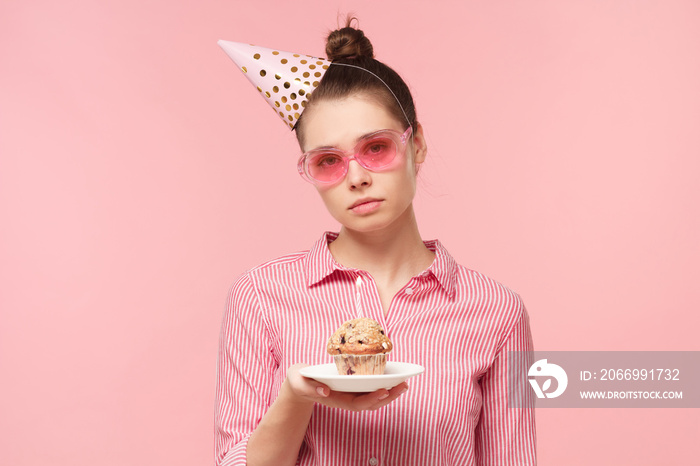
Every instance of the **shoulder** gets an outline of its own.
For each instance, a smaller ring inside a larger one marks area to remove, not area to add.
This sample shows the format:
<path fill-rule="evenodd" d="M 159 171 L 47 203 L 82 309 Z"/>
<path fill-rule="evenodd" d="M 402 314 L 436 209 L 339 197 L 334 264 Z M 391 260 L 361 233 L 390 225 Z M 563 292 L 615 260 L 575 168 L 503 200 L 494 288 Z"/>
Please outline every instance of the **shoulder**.
<path fill-rule="evenodd" d="M 500 282 L 480 272 L 458 264 L 455 268 L 456 272 L 455 277 L 457 297 L 470 307 L 478 311 L 499 327 L 510 328 L 523 318 L 527 318 L 527 311 L 522 298 L 517 292 Z"/>
<path fill-rule="evenodd" d="M 472 295 L 476 294 L 487 295 L 490 297 L 495 298 L 507 303 L 519 306 L 523 305 L 522 300 L 519 294 L 504 284 L 482 273 L 459 264 L 456 267 L 456 277 L 458 288 L 470 293 Z"/>
<path fill-rule="evenodd" d="M 473 316 L 483 325 L 483 331 L 490 335 L 490 341 L 494 342 L 493 350 L 498 351 L 515 334 L 530 342 L 531 338 L 529 326 L 529 317 L 523 300 L 519 294 L 504 284 L 480 272 L 458 265 L 457 270 L 457 294 Z M 524 331 L 525 336 L 521 335 Z"/>
<path fill-rule="evenodd" d="M 248 269 L 236 278 L 231 287 L 231 291 L 248 288 L 257 289 L 271 281 L 279 280 L 286 276 L 296 275 L 300 275 L 305 266 L 309 250 L 289 253 L 267 261 Z"/>
<path fill-rule="evenodd" d="M 298 281 L 298 277 L 304 276 L 301 272 L 307 252 L 303 251 L 287 254 L 264 262 L 245 271 L 234 280 L 228 290 L 226 307 L 229 313 L 247 313 L 253 310 L 257 312 L 263 312 L 265 305 L 265 297 L 271 293 L 278 293 L 287 286 L 295 286 L 294 281 Z"/>
<path fill-rule="evenodd" d="M 510 307 L 520 305 L 521 301 L 517 293 L 498 281 L 459 263 L 439 240 L 423 241 L 428 248 L 434 251 L 436 255 L 433 263 L 429 269 L 438 280 L 447 293 L 458 301 L 468 301 L 472 303 L 478 303 Z"/>
<path fill-rule="evenodd" d="M 280 256 L 262 263 L 248 270 L 246 273 L 253 275 L 258 275 L 280 270 L 298 267 L 303 265 L 310 251 L 306 250 L 304 251 L 294 252 Z"/>

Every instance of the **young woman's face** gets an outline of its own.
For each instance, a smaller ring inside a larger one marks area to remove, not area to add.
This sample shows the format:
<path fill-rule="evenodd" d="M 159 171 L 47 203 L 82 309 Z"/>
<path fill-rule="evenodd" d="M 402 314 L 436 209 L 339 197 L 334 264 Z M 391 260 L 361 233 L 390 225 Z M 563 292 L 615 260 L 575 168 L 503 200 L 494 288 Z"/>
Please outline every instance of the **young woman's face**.
<path fill-rule="evenodd" d="M 337 183 L 330 185 L 318 185 L 317 189 L 332 216 L 346 228 L 361 232 L 377 231 L 391 227 L 401 227 L 402 223 L 412 218 L 412 202 L 416 188 L 416 174 L 418 165 L 424 161 L 426 152 L 422 130 L 419 126 L 414 133 L 413 142 L 409 139 L 404 156 L 396 155 L 399 159 L 389 171 L 373 172 L 365 169 L 354 160 L 350 161 L 347 175 Z M 305 111 L 303 124 L 304 152 L 322 147 L 331 147 L 350 152 L 362 137 L 380 130 L 390 129 L 403 133 L 405 129 L 403 124 L 390 115 L 382 105 L 363 95 L 359 94 L 338 100 L 325 100 L 316 102 Z"/>

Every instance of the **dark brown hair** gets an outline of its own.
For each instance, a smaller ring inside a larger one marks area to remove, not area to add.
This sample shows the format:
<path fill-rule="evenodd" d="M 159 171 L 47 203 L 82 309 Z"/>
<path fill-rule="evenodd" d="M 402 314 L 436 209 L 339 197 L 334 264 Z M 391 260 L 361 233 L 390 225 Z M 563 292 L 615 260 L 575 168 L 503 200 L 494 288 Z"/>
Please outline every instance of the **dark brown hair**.
<path fill-rule="evenodd" d="M 401 77 L 390 67 L 375 59 L 372 44 L 362 31 L 351 26 L 352 22 L 358 20 L 354 17 L 348 17 L 345 27 L 333 31 L 328 35 L 326 49 L 327 58 L 333 63 L 325 73 L 318 86 L 310 96 L 306 109 L 313 106 L 314 102 L 326 99 L 341 99 L 357 93 L 367 94 L 377 99 L 397 120 L 405 123 L 404 128 L 408 128 L 409 124 L 416 130 L 416 112 L 414 102 L 408 87 Z M 303 148 L 303 138 L 300 129 L 303 125 L 303 112 L 295 127 L 298 142 Z"/>

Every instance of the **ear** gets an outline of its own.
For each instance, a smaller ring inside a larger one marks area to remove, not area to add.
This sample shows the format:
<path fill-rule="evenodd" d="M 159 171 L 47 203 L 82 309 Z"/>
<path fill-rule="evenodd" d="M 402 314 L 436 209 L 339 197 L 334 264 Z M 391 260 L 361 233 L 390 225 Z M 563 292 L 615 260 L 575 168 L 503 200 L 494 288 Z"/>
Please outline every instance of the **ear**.
<path fill-rule="evenodd" d="M 427 144 L 425 139 L 422 125 L 419 123 L 417 123 L 412 139 L 413 139 L 414 155 L 414 162 L 417 166 L 415 167 L 418 169 L 418 164 L 422 164 L 425 160 L 427 155 Z"/>

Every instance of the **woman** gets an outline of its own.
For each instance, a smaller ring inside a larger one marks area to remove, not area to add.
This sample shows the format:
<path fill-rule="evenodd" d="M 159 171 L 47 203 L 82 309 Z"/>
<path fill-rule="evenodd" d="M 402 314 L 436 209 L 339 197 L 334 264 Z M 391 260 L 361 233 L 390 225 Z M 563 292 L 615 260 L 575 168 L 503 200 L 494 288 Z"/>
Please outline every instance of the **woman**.
<path fill-rule="evenodd" d="M 317 465 L 535 464 L 535 431 L 533 410 L 507 407 L 506 352 L 533 350 L 527 313 L 519 296 L 499 283 L 457 264 L 438 241 L 422 241 L 412 206 L 418 170 L 427 157 L 426 143 L 408 87 L 392 69 L 374 59 L 370 41 L 348 21 L 346 26 L 328 35 L 327 50 L 330 66 L 317 62 L 325 71 L 295 115 L 294 127 L 303 155 L 298 166 L 301 174 L 314 184 L 330 213 L 342 225 L 338 233 L 326 232 L 309 251 L 283 256 L 247 271 L 231 288 L 222 329 L 218 364 L 216 454 L 217 464 L 282 465 Z M 336 392 L 319 382 L 299 375 L 301 366 L 327 363 L 326 340 L 343 322 L 355 317 L 358 301 L 364 315 L 379 322 L 395 346 L 390 359 L 421 364 L 426 373 L 391 389 L 359 394 Z M 372 154 L 388 147 L 392 159 L 377 162 Z M 277 85 L 270 91 L 257 87 L 267 98 L 276 99 Z M 291 100 L 274 100 L 276 108 L 289 108 Z M 263 69 L 255 73 L 242 66 L 244 72 L 262 76 L 270 74 Z M 293 122 L 292 116 L 280 111 L 280 116 Z"/>

